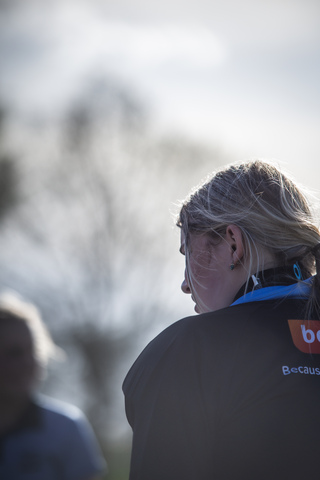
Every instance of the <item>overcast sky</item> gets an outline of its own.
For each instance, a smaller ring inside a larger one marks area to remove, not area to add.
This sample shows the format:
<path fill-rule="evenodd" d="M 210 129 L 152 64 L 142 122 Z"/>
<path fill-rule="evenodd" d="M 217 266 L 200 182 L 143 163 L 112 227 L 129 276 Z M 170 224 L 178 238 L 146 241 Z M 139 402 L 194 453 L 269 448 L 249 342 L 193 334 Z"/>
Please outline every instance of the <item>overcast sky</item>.
<path fill-rule="evenodd" d="M 235 160 L 254 157 L 275 158 L 303 182 L 314 188 L 319 185 L 320 132 L 320 2 L 316 0 L 223 0 L 162 0 L 150 1 L 110 0 L 0 1 L 1 8 L 0 29 L 0 83 L 1 93 L 7 104 L 25 113 L 47 115 L 63 110 L 81 92 L 88 78 L 110 76 L 129 86 L 150 106 L 155 124 L 168 131 L 179 132 L 220 146 L 230 153 Z"/>

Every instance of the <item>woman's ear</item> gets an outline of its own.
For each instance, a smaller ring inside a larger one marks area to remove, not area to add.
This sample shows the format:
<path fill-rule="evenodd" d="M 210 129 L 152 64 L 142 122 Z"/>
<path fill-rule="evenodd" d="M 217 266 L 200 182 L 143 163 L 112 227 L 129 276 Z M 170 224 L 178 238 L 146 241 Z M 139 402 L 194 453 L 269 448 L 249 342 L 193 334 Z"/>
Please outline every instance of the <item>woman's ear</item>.
<path fill-rule="evenodd" d="M 243 237 L 241 229 L 237 226 L 232 224 L 227 227 L 226 231 L 225 240 L 229 243 L 232 253 L 232 258 L 234 265 L 242 261 L 244 254 L 244 248 Z"/>

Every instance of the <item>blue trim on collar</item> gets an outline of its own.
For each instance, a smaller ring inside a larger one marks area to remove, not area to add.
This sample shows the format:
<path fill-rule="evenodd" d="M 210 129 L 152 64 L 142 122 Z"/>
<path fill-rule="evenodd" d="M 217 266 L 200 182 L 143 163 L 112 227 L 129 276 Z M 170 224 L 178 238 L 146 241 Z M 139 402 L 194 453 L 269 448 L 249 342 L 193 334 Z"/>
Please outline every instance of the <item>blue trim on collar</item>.
<path fill-rule="evenodd" d="M 245 303 L 257 301 L 277 299 L 284 298 L 306 298 L 310 295 L 310 290 L 313 277 L 311 277 L 304 281 L 296 283 L 292 285 L 286 286 L 281 286 L 267 287 L 252 291 L 247 293 L 241 297 L 230 305 L 233 306 Z"/>

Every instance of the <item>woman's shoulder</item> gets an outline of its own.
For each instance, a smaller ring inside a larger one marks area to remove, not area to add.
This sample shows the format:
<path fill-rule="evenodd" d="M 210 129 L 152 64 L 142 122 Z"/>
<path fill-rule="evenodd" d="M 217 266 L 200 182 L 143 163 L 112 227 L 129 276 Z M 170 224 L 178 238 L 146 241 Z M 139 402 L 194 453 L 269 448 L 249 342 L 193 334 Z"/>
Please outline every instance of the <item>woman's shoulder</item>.
<path fill-rule="evenodd" d="M 254 315 L 254 311 L 261 309 L 261 302 L 255 302 L 226 308 L 211 312 L 184 317 L 173 323 L 160 332 L 154 339 L 150 341 L 139 356 L 137 360 L 148 357 L 156 359 L 160 359 L 167 352 L 177 347 L 188 348 L 189 342 L 193 342 L 203 335 L 206 336 L 213 331 L 217 333 L 218 331 L 222 332 L 229 329 L 229 324 L 235 324 L 235 327 L 241 328 L 242 322 L 248 319 L 249 311 L 251 320 Z"/>
<path fill-rule="evenodd" d="M 166 328 L 160 333 L 146 346 L 132 366 L 124 382 L 124 388 L 139 378 L 148 378 L 158 369 L 162 370 L 167 368 L 183 359 L 187 359 L 191 357 L 197 362 L 199 358 L 213 361 L 225 355 L 225 346 L 237 351 L 243 349 L 248 341 L 255 342 L 257 337 L 278 334 L 282 337 L 288 333 L 288 318 L 297 318 L 300 307 L 298 302 L 291 300 L 274 301 L 266 300 L 232 306 L 212 312 L 186 317 L 177 321 Z"/>
<path fill-rule="evenodd" d="M 244 319 L 249 310 L 257 309 L 257 305 L 251 306 L 240 305 L 235 307 L 229 307 L 213 312 L 185 317 L 177 321 L 166 328 L 153 339 L 142 351 L 130 369 L 123 386 L 124 390 L 134 387 L 136 383 L 146 380 L 157 371 L 163 371 L 171 368 L 170 365 L 176 365 L 182 360 L 196 357 L 203 354 L 206 350 L 210 350 L 211 354 L 219 355 L 219 349 L 229 337 L 230 331 L 235 339 L 237 335 L 236 330 L 241 329 L 240 315 Z"/>

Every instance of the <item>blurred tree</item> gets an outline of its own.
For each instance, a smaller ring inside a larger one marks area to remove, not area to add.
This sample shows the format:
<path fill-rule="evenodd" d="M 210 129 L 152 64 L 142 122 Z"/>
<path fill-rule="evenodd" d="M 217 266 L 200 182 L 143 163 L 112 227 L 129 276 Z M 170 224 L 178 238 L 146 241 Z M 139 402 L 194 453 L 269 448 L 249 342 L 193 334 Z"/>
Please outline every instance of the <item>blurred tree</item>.
<path fill-rule="evenodd" d="M 4 128 L 5 110 L 0 108 L 0 221 L 9 213 L 12 208 L 14 208 L 18 201 L 17 175 L 15 163 L 15 159 L 10 156 L 4 151 L 3 146 Z"/>
<path fill-rule="evenodd" d="M 170 213 L 177 198 L 183 197 L 193 184 L 193 170 L 197 168 L 197 179 L 227 159 L 221 152 L 210 150 L 181 138 L 160 138 L 149 133 L 147 112 L 129 93 L 114 82 L 94 81 L 59 126 L 46 125 L 24 128 L 19 155 L 19 193 L 21 200 L 0 235 L 2 246 L 0 254 L 0 286 L 14 288 L 38 305 L 56 340 L 67 352 L 68 360 L 63 367 L 53 366 L 43 391 L 77 404 L 85 410 L 100 439 L 110 445 L 125 422 L 121 391 L 123 376 L 141 347 L 154 333 L 176 319 L 177 305 L 175 299 L 183 271 L 175 273 L 172 251 L 178 248 L 178 241 L 173 232 Z M 13 138 L 22 137 L 20 124 Z"/>

